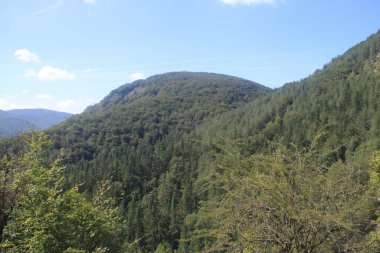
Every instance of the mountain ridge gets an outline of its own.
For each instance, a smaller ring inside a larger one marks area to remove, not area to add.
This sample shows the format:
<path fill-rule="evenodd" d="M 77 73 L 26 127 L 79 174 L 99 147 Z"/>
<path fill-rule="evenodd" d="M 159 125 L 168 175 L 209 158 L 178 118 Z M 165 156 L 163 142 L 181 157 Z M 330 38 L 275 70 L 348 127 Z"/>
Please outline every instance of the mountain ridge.
<path fill-rule="evenodd" d="M 310 76 L 295 82 L 285 84 L 263 99 L 249 103 L 236 111 L 229 112 L 225 115 L 220 115 L 206 124 L 207 132 L 212 137 L 219 135 L 226 135 L 230 138 L 252 138 L 252 145 L 259 146 L 267 140 L 276 141 L 286 144 L 292 143 L 301 146 L 307 146 L 312 144 L 317 136 L 322 135 L 320 140 L 326 146 L 342 147 L 341 158 L 345 157 L 344 153 L 349 156 L 355 156 L 357 148 L 363 149 L 362 153 L 371 153 L 366 151 L 366 146 L 370 150 L 376 150 L 380 145 L 378 140 L 380 125 L 379 113 L 380 87 L 380 73 L 376 71 L 380 65 L 380 29 L 376 34 L 370 35 L 368 39 L 355 45 L 342 55 L 334 58 L 321 69 L 316 71 Z M 222 133 L 219 129 L 232 129 Z"/>
<path fill-rule="evenodd" d="M 134 146 L 142 142 L 154 143 L 161 140 L 170 133 L 176 132 L 183 134 L 188 133 L 198 124 L 211 114 L 215 114 L 232 109 L 246 100 L 250 100 L 263 93 L 268 93 L 270 89 L 247 80 L 230 77 L 226 79 L 224 75 L 214 74 L 204 74 L 185 72 L 172 73 L 157 75 L 151 78 L 140 80 L 124 85 L 113 91 L 99 103 L 86 109 L 83 114 L 77 115 L 48 131 L 60 142 L 57 146 L 66 145 L 62 144 L 63 136 L 76 131 L 80 133 L 74 139 L 81 143 L 85 154 L 77 155 L 88 158 L 95 154 L 100 152 L 101 147 L 108 147 L 113 143 L 117 146 L 123 144 Z M 89 141 L 98 143 L 99 148 L 89 148 Z M 113 135 L 114 139 L 105 138 Z M 193 79 L 189 80 L 190 75 Z"/>
<path fill-rule="evenodd" d="M 50 127 L 63 121 L 72 116 L 72 114 L 45 109 L 13 109 L 15 110 L 0 111 L 0 138 L 14 137 L 22 134 L 29 131 L 34 130 L 42 130 Z"/>
<path fill-rule="evenodd" d="M 124 247 L 135 252 L 191 252 L 216 251 L 241 242 L 236 235 L 242 235 L 243 245 L 248 242 L 248 251 L 256 248 L 260 242 L 260 233 L 251 241 L 244 238 L 263 220 L 275 220 L 273 232 L 290 233 L 283 245 L 278 245 L 276 240 L 264 240 L 262 250 L 280 251 L 289 252 L 288 241 L 294 241 L 293 231 L 305 241 L 299 248 L 309 244 L 309 233 L 306 228 L 312 228 L 316 238 L 323 239 L 311 247 L 309 251 L 333 252 L 339 249 L 350 249 L 351 243 L 364 242 L 374 230 L 378 203 L 365 203 L 363 214 L 347 215 L 361 227 L 354 231 L 330 218 L 346 216 L 337 206 L 335 199 L 349 207 L 347 200 L 369 199 L 366 194 L 373 171 L 368 171 L 371 154 L 380 148 L 380 78 L 378 74 L 380 43 L 380 31 L 332 61 L 308 77 L 274 90 L 244 79 L 214 73 L 170 72 L 121 86 L 114 90 L 99 103 L 86 109 L 84 113 L 77 115 L 45 131 L 52 141 L 49 157 L 56 156 L 64 167 L 63 191 L 74 188 L 90 199 L 97 196 L 99 184 L 107 183 L 107 193 L 116 203 L 124 218 L 122 239 Z M 301 224 L 299 229 L 288 229 L 292 223 Z M 289 218 L 287 210 L 294 210 L 295 216 Z M 248 234 L 241 234 L 241 223 Z M 261 197 L 264 202 L 250 203 Z M 329 241 L 329 236 L 335 236 L 337 240 Z M 353 184 L 357 190 L 351 196 Z M 232 200 L 232 206 L 222 200 Z M 345 183 L 335 185 L 340 179 Z M 256 211 L 263 216 L 255 217 Z M 306 216 L 297 216 L 298 211 Z"/>
<path fill-rule="evenodd" d="M 248 84 L 255 84 L 256 86 L 266 90 L 272 90 L 265 86 L 243 78 L 223 74 L 208 72 L 199 72 L 179 71 L 174 72 L 169 72 L 161 74 L 157 74 L 144 79 L 137 80 L 131 83 L 127 83 L 112 91 L 106 96 L 96 105 L 91 106 L 85 110 L 85 114 L 86 113 L 90 112 L 96 108 L 103 107 L 107 106 L 110 101 L 112 97 L 116 97 L 123 98 L 134 94 L 130 94 L 134 92 L 138 93 L 139 91 L 135 92 L 137 88 L 148 87 L 153 84 L 157 84 L 163 83 L 168 80 L 172 81 L 170 82 L 177 81 L 182 82 L 195 77 L 195 76 L 200 77 L 212 76 L 217 77 L 221 79 L 224 78 L 236 81 L 237 82 L 246 82 L 248 86 Z"/>

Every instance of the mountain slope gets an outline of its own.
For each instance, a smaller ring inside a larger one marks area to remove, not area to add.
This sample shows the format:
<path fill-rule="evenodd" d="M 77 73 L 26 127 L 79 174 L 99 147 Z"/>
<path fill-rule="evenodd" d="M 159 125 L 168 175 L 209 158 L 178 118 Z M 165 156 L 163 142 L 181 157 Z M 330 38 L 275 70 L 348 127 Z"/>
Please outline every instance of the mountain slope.
<path fill-rule="evenodd" d="M 300 81 L 287 84 L 270 95 L 255 101 L 206 123 L 199 131 L 204 137 L 213 138 L 217 136 L 223 136 L 231 138 L 244 138 L 251 137 L 251 150 L 258 151 L 267 140 L 271 140 L 284 143 L 286 145 L 293 143 L 299 146 L 318 145 L 326 149 L 335 150 L 332 159 L 340 158 L 344 160 L 348 157 L 356 156 L 360 153 L 367 155 L 380 147 L 380 31 L 363 42 L 355 46 L 342 55 L 334 59 L 321 70 L 317 70 L 314 74 Z"/>
<path fill-rule="evenodd" d="M 89 196 L 93 195 L 99 182 L 105 180 L 109 181 L 111 195 L 116 198 L 121 209 L 128 218 L 129 223 L 126 227 L 126 241 L 132 242 L 141 237 L 139 244 L 148 252 L 153 252 L 161 241 L 171 241 L 177 244 L 180 237 L 180 226 L 186 214 L 195 208 L 196 201 L 188 203 L 191 185 L 196 172 L 200 150 L 195 148 L 200 144 L 194 142 L 191 132 L 206 119 L 228 111 L 271 92 L 268 88 L 246 80 L 224 75 L 205 73 L 176 72 L 156 76 L 125 85 L 114 91 L 98 104 L 89 108 L 84 112 L 47 131 L 53 140 L 56 150 L 64 150 L 63 162 L 66 166 L 65 174 L 67 187 L 77 184 L 82 192 Z M 170 215 L 176 215 L 175 219 L 170 222 Z M 159 201 L 162 208 L 157 205 Z"/>
<path fill-rule="evenodd" d="M 269 93 L 270 89 L 247 80 L 224 75 L 204 73 L 176 72 L 151 77 L 145 80 L 141 80 L 123 86 L 113 91 L 97 105 L 90 107 L 82 114 L 72 118 L 50 131 L 60 143 L 56 145 L 62 145 L 70 149 L 69 144 L 82 145 L 82 153 L 76 150 L 74 160 L 91 159 L 99 153 L 102 149 L 122 145 L 135 146 L 143 142 L 153 144 L 168 135 L 176 133 L 180 135 L 188 133 L 207 118 L 235 108 L 240 104 L 247 102 L 258 96 Z"/>
<path fill-rule="evenodd" d="M 98 104 L 46 131 L 53 140 L 54 149 L 52 153 L 60 157 L 65 167 L 64 190 L 76 185 L 80 192 L 89 197 L 96 196 L 98 185 L 107 186 L 107 194 L 115 199 L 126 220 L 122 225 L 124 246 L 134 252 L 158 252 L 162 250 L 170 252 L 200 252 L 206 249 L 215 250 L 214 244 L 221 246 L 214 251 L 225 251 L 228 244 L 239 240 L 240 225 L 252 219 L 254 223 L 248 223 L 242 239 L 253 234 L 252 226 L 263 223 L 251 209 L 238 209 L 241 203 L 251 205 L 252 199 L 260 197 L 270 205 L 257 206 L 267 221 L 280 221 L 273 230 L 277 237 L 278 231 L 289 231 L 305 238 L 308 244 L 310 233 L 304 231 L 303 222 L 308 222 L 308 217 L 316 218 L 312 229 L 319 231 L 318 225 L 324 222 L 322 212 L 333 226 L 327 228 L 327 236 L 323 235 L 321 243 L 328 241 L 330 231 L 346 230 L 328 215 L 330 211 L 352 217 L 359 228 L 353 235 L 348 230 L 322 251 L 341 251 L 350 239 L 363 240 L 373 228 L 374 206 L 378 207 L 378 203 L 360 204 L 360 210 L 366 210 L 360 220 L 356 220 L 358 213 L 348 215 L 340 210 L 335 193 L 343 193 L 341 201 L 347 206 L 359 199 L 372 199 L 360 195 L 368 189 L 368 172 L 362 169 L 368 167 L 369 155 L 380 147 L 379 91 L 380 87 L 380 31 L 366 40 L 303 80 L 288 84 L 274 91 L 252 82 L 239 78 L 216 74 L 180 72 L 164 74 L 127 84 L 112 92 Z M 282 218 L 290 213 L 285 207 L 267 208 L 277 201 L 277 197 L 284 198 L 296 215 L 289 220 Z M 253 180 L 245 189 L 243 179 L 250 174 Z M 239 212 L 241 216 L 230 224 L 225 221 Z M 300 229 L 289 229 L 288 225 L 299 222 Z M 358 193 L 352 195 L 352 183 L 357 183 Z M 309 146 L 314 156 L 308 156 L 303 148 Z M 225 236 L 220 243 L 215 240 L 215 234 Z M 235 205 L 223 202 L 228 195 Z M 315 210 L 315 203 L 321 203 L 321 212 Z M 227 231 L 218 231 L 218 226 L 223 229 L 227 223 Z M 297 216 L 298 211 L 305 213 L 304 217 Z M 226 208 L 227 212 L 218 208 L 219 204 Z M 283 252 L 289 251 L 287 241 Z M 358 161 L 365 165 L 358 169 Z M 273 160 L 272 154 L 278 155 L 278 159 Z M 315 181 L 314 172 L 321 181 Z M 264 240 L 264 248 L 270 241 Z"/>
<path fill-rule="evenodd" d="M 41 109 L 17 109 L 13 110 L 9 110 L 6 112 L 18 118 L 24 119 L 27 120 L 33 124 L 36 128 L 36 130 L 40 130 L 48 128 L 61 122 L 71 117 L 73 115 L 69 113 L 55 111 L 51 110 Z"/>
<path fill-rule="evenodd" d="M 270 252 L 348 252 L 352 250 L 359 252 L 379 252 L 380 246 L 379 206 L 377 200 L 379 196 L 380 102 L 380 31 L 340 56 L 334 59 L 321 70 L 300 81 L 288 84 L 277 90 L 205 122 L 197 127 L 196 136 L 204 143 L 208 144 L 207 155 L 200 158 L 196 178 L 191 186 L 198 206 L 184 219 L 181 238 L 183 243 L 177 248 L 181 252 L 241 252 L 245 251 Z M 340 226 L 345 222 L 335 222 L 342 217 L 356 217 L 346 226 Z M 333 220 L 334 224 L 325 226 L 320 224 Z M 373 190 L 377 192 L 374 199 L 371 194 Z M 311 226 L 310 220 L 317 222 Z M 310 246 L 312 241 L 319 243 Z"/>
<path fill-rule="evenodd" d="M 215 143 L 224 141 L 238 143 L 244 154 L 273 152 L 268 142 L 301 147 L 311 146 L 327 155 L 320 158 L 324 163 L 331 164 L 338 160 L 358 162 L 361 157 L 368 165 L 368 155 L 379 147 L 379 92 L 380 82 L 379 71 L 380 34 L 377 33 L 303 80 L 289 84 L 274 91 L 243 79 L 214 74 L 181 72 L 160 75 L 125 85 L 114 91 L 98 104 L 89 108 L 83 113 L 48 131 L 54 141 L 55 148 L 65 150 L 66 178 L 67 187 L 78 184 L 81 191 L 90 196 L 96 191 L 98 181 L 107 180 L 111 182 L 111 193 L 117 200 L 127 219 L 126 240 L 131 243 L 139 239 L 139 245 L 144 252 L 153 252 L 161 242 L 169 242 L 172 249 L 185 248 L 198 241 L 187 241 L 194 224 L 194 215 L 198 210 L 200 201 L 207 201 L 209 196 L 218 196 L 218 190 L 205 194 L 203 182 L 210 183 L 213 179 L 204 176 L 223 169 L 214 160 L 215 153 L 221 154 L 225 151 Z M 193 249 L 201 250 L 203 245 L 192 245 Z"/>
<path fill-rule="evenodd" d="M 17 110 L 0 111 L 0 138 L 11 137 L 17 136 L 28 131 L 33 130 L 42 130 L 48 128 L 61 122 L 72 116 L 72 115 L 68 113 L 58 112 L 50 110 L 40 109 L 15 109 Z"/>
<path fill-rule="evenodd" d="M 0 138 L 10 137 L 19 135 L 34 128 L 33 124 L 30 122 L 24 119 L 16 117 L 13 115 L 9 113 L 4 111 L 0 111 Z"/>

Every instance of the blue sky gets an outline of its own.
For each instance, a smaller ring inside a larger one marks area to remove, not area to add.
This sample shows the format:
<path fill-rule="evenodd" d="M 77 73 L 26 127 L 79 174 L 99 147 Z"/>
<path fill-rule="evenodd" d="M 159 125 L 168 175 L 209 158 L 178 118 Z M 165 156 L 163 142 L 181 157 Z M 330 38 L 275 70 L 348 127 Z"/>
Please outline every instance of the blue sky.
<path fill-rule="evenodd" d="M 307 76 L 352 46 L 365 39 L 380 28 L 380 0 L 374 0 L 27 0 L 0 1 L 0 30 L 2 34 L 0 53 L 0 109 L 5 110 L 17 108 L 44 108 L 75 113 L 79 113 L 89 105 L 98 102 L 112 90 L 135 79 L 172 71 L 198 71 L 222 73 L 242 77 L 273 88 Z"/>

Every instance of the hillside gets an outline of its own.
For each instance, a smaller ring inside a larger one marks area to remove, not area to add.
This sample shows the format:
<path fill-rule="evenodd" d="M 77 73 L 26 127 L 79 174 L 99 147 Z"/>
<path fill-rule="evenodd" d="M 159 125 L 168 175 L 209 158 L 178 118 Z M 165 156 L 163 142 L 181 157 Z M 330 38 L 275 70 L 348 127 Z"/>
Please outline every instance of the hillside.
<path fill-rule="evenodd" d="M 221 75 L 202 73 L 170 73 L 156 76 L 125 85 L 114 91 L 98 104 L 89 108 L 83 113 L 48 131 L 56 148 L 65 150 L 66 178 L 66 188 L 79 183 L 79 190 L 88 196 L 92 196 L 99 180 L 111 180 L 111 195 L 116 198 L 127 219 L 126 237 L 129 244 L 140 238 L 139 245 L 144 252 L 153 252 L 160 243 L 169 242 L 170 248 L 179 249 L 183 252 L 199 251 L 207 245 L 213 245 L 213 239 L 201 239 L 193 235 L 194 230 L 207 231 L 207 212 L 203 214 L 202 207 L 217 212 L 219 206 L 202 206 L 213 199 L 220 199 L 220 203 L 224 203 L 224 193 L 225 178 L 220 183 L 218 177 L 224 178 L 220 165 L 229 160 L 229 156 L 239 149 L 240 157 L 233 164 L 243 163 L 259 153 L 271 155 L 274 146 L 282 144 L 286 147 L 309 147 L 321 154 L 309 163 L 328 167 L 338 162 L 363 163 L 367 168 L 371 153 L 379 148 L 379 72 L 379 32 L 355 47 L 303 80 L 289 84 L 274 91 L 243 79 Z M 271 167 L 272 158 L 264 158 Z M 226 166 L 239 170 L 227 162 Z M 323 178 L 327 175 L 313 175 Z"/>
<path fill-rule="evenodd" d="M 48 220 L 38 233 L 61 239 L 56 243 L 63 249 L 89 249 L 81 240 L 73 247 L 72 243 L 78 239 L 55 228 L 48 230 L 44 226 L 50 226 L 50 216 L 57 217 L 54 221 L 57 227 L 62 228 L 62 224 L 71 224 L 73 230 L 89 226 L 88 234 L 80 233 L 85 238 L 100 238 L 94 248 L 124 252 L 380 252 L 380 232 L 378 204 L 380 173 L 380 148 L 380 31 L 303 80 L 287 84 L 274 91 L 256 83 L 236 77 L 207 73 L 175 72 L 155 76 L 124 85 L 113 91 L 99 103 L 45 131 L 52 141 L 52 148 L 46 151 L 44 164 L 57 157 L 59 161 L 51 166 L 62 165 L 64 177 L 55 183 L 50 196 L 45 184 L 41 191 L 47 200 L 31 211 L 26 207 L 26 217 L 18 210 L 19 217 L 29 222 L 40 216 L 45 207 L 53 210 L 42 217 Z M 96 214 L 85 216 L 92 208 L 86 201 L 97 204 L 95 209 L 108 214 L 107 219 L 101 216 L 103 223 L 112 222 L 112 229 L 97 223 Z M 17 220 L 12 224 L 15 233 L 5 230 L 5 237 L 16 243 L 24 236 L 18 231 Z M 20 152 L 23 142 L 3 143 L 2 149 L 12 148 Z M 60 211 L 50 201 L 62 202 L 66 197 L 75 208 L 64 202 Z M 12 156 L 7 155 L 3 159 L 7 165 Z M 104 240 L 93 229 L 107 235 Z M 26 152 L 25 160 L 35 157 Z M 119 235 L 114 238 L 108 233 L 114 231 Z M 61 211 L 68 216 L 66 220 L 60 216 Z M 70 196 L 81 200 L 71 202 Z"/>
<path fill-rule="evenodd" d="M 30 130 L 34 128 L 33 124 L 27 120 L 20 118 L 16 117 L 13 115 L 5 111 L 0 111 L 0 138 L 10 137 L 19 135 Z"/>
<path fill-rule="evenodd" d="M 8 110 L 7 112 L 15 117 L 29 121 L 31 124 L 35 126 L 35 130 L 41 130 L 46 129 L 63 121 L 71 117 L 73 115 L 69 113 L 55 111 L 51 110 L 41 109 L 15 109 L 13 110 Z"/>
<path fill-rule="evenodd" d="M 380 149 L 380 31 L 364 41 L 355 46 L 342 55 L 337 57 L 310 76 L 300 81 L 287 84 L 276 90 L 268 96 L 245 105 L 238 109 L 215 118 L 199 128 L 199 133 L 205 138 L 214 138 L 218 136 L 223 136 L 234 139 L 242 138 L 249 142 L 250 150 L 255 152 L 263 149 L 268 140 L 282 143 L 286 145 L 292 143 L 302 147 L 318 144 L 318 148 L 328 150 L 335 150 L 331 154 L 331 159 L 346 159 L 368 161 L 371 151 Z"/>
<path fill-rule="evenodd" d="M 176 72 L 155 76 L 123 86 L 112 92 L 98 104 L 89 108 L 84 112 L 47 131 L 53 140 L 55 148 L 65 150 L 64 158 L 67 187 L 77 184 L 87 196 L 92 196 L 96 189 L 97 182 L 101 180 L 111 180 L 111 191 L 125 214 L 132 216 L 135 211 L 126 213 L 127 210 L 141 210 L 139 215 L 150 215 L 154 210 L 148 207 L 157 201 L 157 188 L 168 185 L 162 181 L 165 175 L 174 171 L 179 174 L 173 178 L 177 184 L 175 192 L 168 191 L 162 196 L 162 203 L 169 203 L 174 194 L 180 197 L 182 188 L 191 183 L 188 173 L 196 168 L 197 160 L 184 154 L 190 151 L 188 144 L 192 137 L 187 137 L 196 127 L 208 118 L 229 111 L 272 91 L 268 88 L 244 79 L 224 75 L 205 73 Z M 145 231 L 152 229 L 152 234 L 141 241 L 148 251 L 154 249 L 160 240 L 177 240 L 179 236 L 179 224 L 189 210 L 183 212 L 170 230 L 157 232 L 155 227 L 168 218 L 169 213 L 164 214 L 145 227 Z M 129 241 L 141 236 L 142 231 L 135 229 L 144 226 L 140 216 L 138 221 L 131 218 L 126 233 Z M 169 182 L 168 187 L 173 188 L 173 182 Z"/>
<path fill-rule="evenodd" d="M 90 161 L 106 149 L 116 148 L 121 146 L 136 147 L 141 144 L 153 146 L 156 142 L 163 141 L 167 136 L 182 135 L 190 132 L 207 118 L 236 108 L 241 104 L 253 100 L 255 97 L 269 93 L 270 89 L 247 80 L 223 75 L 204 73 L 176 72 L 151 77 L 145 80 L 139 80 L 131 84 L 127 84 L 113 91 L 98 104 L 90 107 L 83 113 L 70 119 L 49 132 L 56 141 L 56 145 L 73 150 L 70 159 L 74 162 L 82 159 Z"/>
<path fill-rule="evenodd" d="M 41 109 L 17 109 L 13 110 L 5 111 L 0 111 L 0 138 L 11 137 L 17 136 L 23 133 L 27 132 L 31 130 L 42 130 L 50 127 L 59 123 L 72 116 L 71 114 L 49 110 Z"/>

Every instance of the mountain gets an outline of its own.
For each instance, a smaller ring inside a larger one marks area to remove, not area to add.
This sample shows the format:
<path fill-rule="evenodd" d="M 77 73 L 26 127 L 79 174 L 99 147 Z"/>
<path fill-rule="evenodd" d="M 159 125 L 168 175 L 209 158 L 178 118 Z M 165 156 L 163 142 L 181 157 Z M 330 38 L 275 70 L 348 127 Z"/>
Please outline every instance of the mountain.
<path fill-rule="evenodd" d="M 19 135 L 30 130 L 34 128 L 33 124 L 27 120 L 20 118 L 16 117 L 13 115 L 5 111 L 0 111 L 0 138 L 10 137 Z"/>
<path fill-rule="evenodd" d="M 113 91 L 98 104 L 90 107 L 84 113 L 75 116 L 49 131 L 57 141 L 56 145 L 72 151 L 69 159 L 74 162 L 82 159 L 91 160 L 107 150 L 116 148 L 121 146 L 136 147 L 141 144 L 153 146 L 157 142 L 163 141 L 169 136 L 181 136 L 190 132 L 207 118 L 237 108 L 240 104 L 250 101 L 259 96 L 269 93 L 270 89 L 256 83 L 239 78 L 224 75 L 207 73 L 175 72 L 154 76 L 144 80 L 140 80 L 124 85 Z"/>
<path fill-rule="evenodd" d="M 214 138 L 218 136 L 223 136 L 233 139 L 244 139 L 250 142 L 250 150 L 256 152 L 262 149 L 267 140 L 278 142 L 288 145 L 292 143 L 300 147 L 319 144 L 319 148 L 334 150 L 331 154 L 331 159 L 349 159 L 357 162 L 359 158 L 365 163 L 372 151 L 380 148 L 380 31 L 355 46 L 342 55 L 335 58 L 321 69 L 305 79 L 284 85 L 266 97 L 249 103 L 238 109 L 216 117 L 210 121 L 206 122 L 198 132 L 202 132 L 204 138 Z"/>
<path fill-rule="evenodd" d="M 250 81 L 225 75 L 206 73 L 174 72 L 155 76 L 124 85 L 113 91 L 98 104 L 90 107 L 83 113 L 75 116 L 47 131 L 53 141 L 56 150 L 64 150 L 62 163 L 65 162 L 66 188 L 78 184 L 79 190 L 89 197 L 96 193 L 97 181 L 106 180 L 111 183 L 110 191 L 124 211 L 131 209 L 128 215 L 133 216 L 137 212 L 135 219 L 130 218 L 127 234 L 128 241 L 133 241 L 144 232 L 138 228 L 143 227 L 142 215 L 160 215 L 150 208 L 148 213 L 146 205 L 156 205 L 157 188 L 168 184 L 161 182 L 167 174 L 176 173 L 172 177 L 173 182 L 168 185 L 171 189 L 175 181 L 176 189 L 166 191 L 161 200 L 162 204 L 169 203 L 174 194 L 179 198 L 183 187 L 192 181 L 188 179 L 192 169 L 195 173 L 197 159 L 193 159 L 189 143 L 193 142 L 191 132 L 206 119 L 237 108 L 241 105 L 272 92 L 269 88 Z M 150 225 L 146 225 L 144 231 L 151 234 L 140 242 L 145 245 L 147 251 L 154 251 L 159 241 L 179 238 L 179 225 L 173 225 L 173 229 L 165 231 L 163 226 L 158 232 L 156 225 L 169 217 L 167 212 L 162 218 L 152 219 Z M 190 209 L 178 217 L 178 223 L 184 216 Z M 199 151 L 195 151 L 197 158 Z"/>
<path fill-rule="evenodd" d="M 380 172 L 379 156 L 380 141 L 380 30 L 303 80 L 287 84 L 275 90 L 241 78 L 209 73 L 174 72 L 155 76 L 124 85 L 113 91 L 99 103 L 45 131 L 51 138 L 53 147 L 47 158 L 58 157 L 65 177 L 56 184 L 71 193 L 73 188 L 87 198 L 99 202 L 106 195 L 114 200 L 124 220 L 120 223 L 121 237 L 115 239 L 121 252 L 352 252 L 380 252 L 380 233 L 378 203 Z M 99 242 L 99 248 L 107 249 L 107 242 Z M 1 150 L 11 145 L 2 142 Z M 52 216 L 61 213 L 53 208 Z"/>
<path fill-rule="evenodd" d="M 17 109 L 13 110 L 5 111 L 0 111 L 0 138 L 17 136 L 28 131 L 33 130 L 42 130 L 48 128 L 61 122 L 72 116 L 71 114 L 67 113 L 54 111 L 50 110 L 40 109 Z"/>
<path fill-rule="evenodd" d="M 241 158 L 257 154 L 272 155 L 274 146 L 281 144 L 288 148 L 297 147 L 302 150 L 309 147 L 322 153 L 318 158 L 326 166 L 339 162 L 360 163 L 368 167 L 369 155 L 380 147 L 379 135 L 380 43 L 380 32 L 351 49 L 305 79 L 285 85 L 273 91 L 265 87 L 243 79 L 217 74 L 181 72 L 162 74 L 127 84 L 113 91 L 98 104 L 90 107 L 84 112 L 47 131 L 53 140 L 56 150 L 64 150 L 66 188 L 78 185 L 81 192 L 90 197 L 96 192 L 96 184 L 104 179 L 110 181 L 111 196 L 115 197 L 128 222 L 125 233 L 127 242 L 132 243 L 137 240 L 140 248 L 145 252 L 151 252 L 167 241 L 172 249 L 180 249 L 184 252 L 199 251 L 213 241 L 203 242 L 188 239 L 192 231 L 204 223 L 196 217 L 204 217 L 203 213 L 198 213 L 200 205 L 220 196 L 226 190 L 220 190 L 220 184 L 207 189 L 219 180 L 217 174 L 225 169 L 219 165 L 228 161 L 230 142 L 238 146 L 231 149 L 239 149 Z M 240 168 L 228 164 L 236 171 Z"/>
<path fill-rule="evenodd" d="M 51 110 L 41 109 L 16 109 L 14 110 L 9 110 L 6 112 L 18 118 L 24 119 L 32 123 L 36 128 L 36 130 L 42 130 L 48 128 L 61 122 L 71 117 L 73 115 L 69 113 L 55 111 Z"/>

